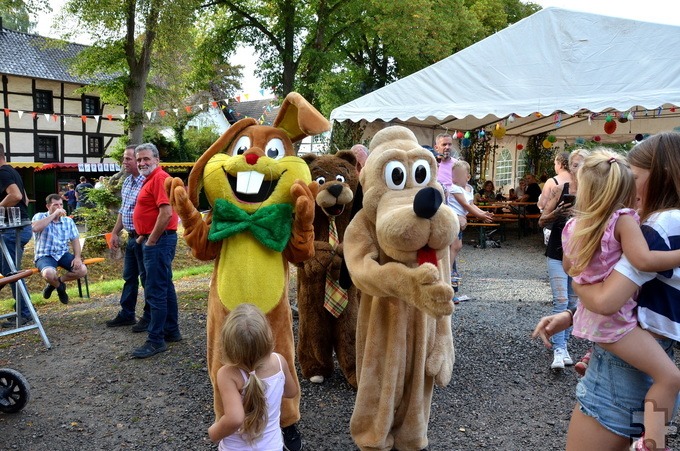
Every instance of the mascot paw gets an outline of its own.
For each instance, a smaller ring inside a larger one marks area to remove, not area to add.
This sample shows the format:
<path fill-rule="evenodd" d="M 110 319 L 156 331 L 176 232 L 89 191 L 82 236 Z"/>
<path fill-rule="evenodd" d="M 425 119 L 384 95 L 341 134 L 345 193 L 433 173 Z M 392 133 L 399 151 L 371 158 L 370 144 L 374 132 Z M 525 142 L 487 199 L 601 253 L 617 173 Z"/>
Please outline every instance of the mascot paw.
<path fill-rule="evenodd" d="M 453 304 L 452 300 L 453 294 L 453 290 L 449 283 L 442 283 L 438 269 L 432 264 L 427 263 L 420 266 L 416 269 L 416 289 L 411 298 L 421 300 L 417 307 L 434 317 L 438 317 L 452 314 L 453 310 Z"/>
<path fill-rule="evenodd" d="M 298 179 L 291 187 L 290 191 L 294 201 L 295 215 L 295 222 L 307 226 L 305 229 L 313 226 L 315 207 L 315 195 L 318 190 L 318 185 L 315 181 L 308 185 Z"/>
<path fill-rule="evenodd" d="M 315 376 L 313 376 L 310 378 L 310 382 L 317 384 L 320 384 L 324 382 L 324 377 L 319 375 Z"/>
<path fill-rule="evenodd" d="M 437 386 L 446 386 L 450 381 L 452 375 L 453 365 L 453 357 L 452 355 L 453 349 L 451 348 L 450 352 L 446 352 L 446 350 L 438 349 L 433 350 L 426 361 L 426 375 L 434 377 L 434 381 Z"/>
<path fill-rule="evenodd" d="M 189 218 L 196 209 L 189 199 L 183 181 L 179 178 L 168 177 L 165 180 L 164 186 L 171 205 L 183 221 Z"/>

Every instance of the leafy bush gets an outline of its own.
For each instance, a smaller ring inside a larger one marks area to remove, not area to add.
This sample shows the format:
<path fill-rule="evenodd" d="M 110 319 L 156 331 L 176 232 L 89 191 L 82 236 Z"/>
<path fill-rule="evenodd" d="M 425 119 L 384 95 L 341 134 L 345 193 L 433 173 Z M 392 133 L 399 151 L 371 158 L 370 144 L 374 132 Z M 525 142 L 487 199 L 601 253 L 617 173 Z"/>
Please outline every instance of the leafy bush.
<path fill-rule="evenodd" d="M 209 128 L 189 128 L 184 132 L 185 146 L 187 155 L 191 161 L 195 161 L 201 155 L 219 138 L 219 134 Z"/>
<path fill-rule="evenodd" d="M 91 256 L 104 254 L 108 247 L 104 234 L 110 232 L 115 225 L 117 218 L 117 210 L 120 205 L 121 199 L 113 192 L 112 187 L 106 185 L 102 188 L 87 190 L 88 200 L 94 203 L 94 208 L 78 208 L 74 213 L 74 219 L 78 222 L 85 223 L 87 231 L 87 236 L 92 237 L 87 240 L 87 254 Z"/>

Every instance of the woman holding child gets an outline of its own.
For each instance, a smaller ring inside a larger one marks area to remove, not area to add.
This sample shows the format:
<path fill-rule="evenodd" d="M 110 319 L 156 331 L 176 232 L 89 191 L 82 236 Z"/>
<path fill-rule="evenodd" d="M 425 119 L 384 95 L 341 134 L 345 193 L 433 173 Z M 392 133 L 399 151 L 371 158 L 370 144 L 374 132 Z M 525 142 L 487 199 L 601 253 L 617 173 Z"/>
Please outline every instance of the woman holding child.
<path fill-rule="evenodd" d="M 585 376 L 579 383 L 576 391 L 578 403 L 573 411 L 567 437 L 567 450 L 597 449 L 602 450 L 628 450 L 631 442 L 642 434 L 641 421 L 636 415 L 644 412 L 646 395 L 654 381 L 648 375 L 596 344 Z M 603 283 L 574 286 L 581 302 L 590 311 L 604 315 L 614 315 L 638 290 L 636 314 L 640 327 L 650 332 L 671 360 L 674 341 L 680 339 L 680 310 L 676 307 L 680 294 L 680 269 L 653 273 L 636 270 L 624 255 Z M 644 235 L 650 250 L 668 251 L 680 248 L 680 133 L 663 133 L 645 139 L 631 150 L 628 157 L 637 190 L 638 209 Z M 572 314 L 565 312 L 540 319 L 533 335 L 541 337 L 547 345 L 550 335 L 570 327 Z M 642 440 L 635 440 L 634 449 L 664 449 L 663 445 L 659 448 Z M 674 412 L 659 411 L 666 421 L 674 417 L 677 408 L 677 394 Z"/>

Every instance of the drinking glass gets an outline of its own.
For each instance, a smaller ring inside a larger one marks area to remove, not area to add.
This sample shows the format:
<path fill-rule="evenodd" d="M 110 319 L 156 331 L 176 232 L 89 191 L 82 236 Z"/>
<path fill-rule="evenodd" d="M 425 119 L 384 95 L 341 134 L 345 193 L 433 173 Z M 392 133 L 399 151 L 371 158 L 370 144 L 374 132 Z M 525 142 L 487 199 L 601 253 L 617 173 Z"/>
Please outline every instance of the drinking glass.
<path fill-rule="evenodd" d="M 20 225 L 21 221 L 21 218 L 20 211 L 19 207 L 11 207 L 12 213 L 12 217 L 13 225 Z"/>

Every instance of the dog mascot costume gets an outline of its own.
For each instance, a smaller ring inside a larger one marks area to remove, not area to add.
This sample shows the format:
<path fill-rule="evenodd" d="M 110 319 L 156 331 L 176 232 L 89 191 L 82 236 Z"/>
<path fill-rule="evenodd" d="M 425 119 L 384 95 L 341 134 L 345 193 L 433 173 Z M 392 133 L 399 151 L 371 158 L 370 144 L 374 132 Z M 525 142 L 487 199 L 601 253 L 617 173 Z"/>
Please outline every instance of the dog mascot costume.
<path fill-rule="evenodd" d="M 220 331 L 229 311 L 241 303 L 253 303 L 265 313 L 273 330 L 277 352 L 284 356 L 293 369 L 295 360 L 292 316 L 288 296 L 288 263 L 298 263 L 314 256 L 313 239 L 314 195 L 318 185 L 312 183 L 308 165 L 296 156 L 292 143 L 330 129 L 328 121 L 297 93 L 290 93 L 282 105 L 273 126 L 264 126 L 249 118 L 236 122 L 198 159 L 189 176 L 187 191 L 180 179 L 167 179 L 166 185 L 173 207 L 180 217 L 185 228 L 184 237 L 196 259 L 215 260 L 208 301 L 207 336 L 207 361 L 214 392 L 214 408 L 217 419 L 223 414 L 223 406 L 215 381 L 217 372 L 221 365 Z M 281 426 L 286 428 L 300 419 L 299 396 L 282 401 Z M 197 208 L 201 189 L 205 194 L 213 209 L 204 220 Z M 295 370 L 290 372 L 298 383 Z"/>
<path fill-rule="evenodd" d="M 334 368 L 333 355 L 335 349 L 340 368 L 351 386 L 356 387 L 356 371 L 355 336 L 358 304 L 356 286 L 343 287 L 339 280 L 343 254 L 343 238 L 351 217 L 358 181 L 355 155 L 352 151 L 344 150 L 332 155 L 316 156 L 310 153 L 302 157 L 309 165 L 313 181 L 319 183 L 314 223 L 315 242 L 315 256 L 299 265 L 297 270 L 299 323 L 297 353 L 303 376 L 316 384 L 331 376 Z"/>
<path fill-rule="evenodd" d="M 419 145 L 413 133 L 404 127 L 395 126 L 382 129 L 372 140 L 368 159 L 359 176 L 363 192 L 363 207 L 352 220 L 345 233 L 344 254 L 353 281 L 361 293 L 357 325 L 357 371 L 358 390 L 350 426 L 352 437 L 361 450 L 421 450 L 428 446 L 427 432 L 434 384 L 445 386 L 450 381 L 454 357 L 450 315 L 453 311 L 453 291 L 450 284 L 449 246 L 458 234 L 459 225 L 455 213 L 443 203 L 443 193 L 436 179 L 436 161 L 430 152 Z"/>

